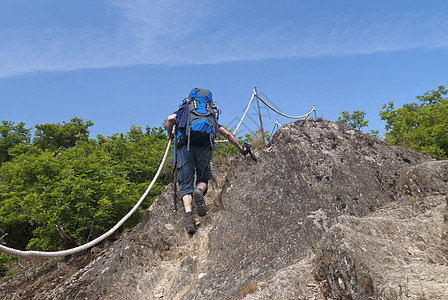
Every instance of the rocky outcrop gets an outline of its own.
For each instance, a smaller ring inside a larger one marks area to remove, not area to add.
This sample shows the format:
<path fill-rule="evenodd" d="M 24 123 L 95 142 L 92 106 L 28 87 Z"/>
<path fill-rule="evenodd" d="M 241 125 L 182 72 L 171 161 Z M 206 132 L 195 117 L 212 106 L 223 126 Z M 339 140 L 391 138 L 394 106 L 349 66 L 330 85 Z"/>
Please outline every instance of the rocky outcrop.
<path fill-rule="evenodd" d="M 309 120 L 292 123 L 284 126 L 277 132 L 268 146 L 255 152 L 258 162 L 242 158 L 234 159 L 225 166 L 215 167 L 210 193 L 205 197 L 210 210 L 205 218 L 201 218 L 199 230 L 190 238 L 184 228 L 182 211 L 172 212 L 173 186 L 168 186 L 148 211 L 143 222 L 109 247 L 93 250 L 95 259 L 62 283 L 44 293 L 47 299 L 154 299 L 290 299 L 426 299 L 448 299 L 447 197 L 448 193 L 448 161 L 435 161 L 412 150 L 394 146 L 335 122 Z"/>
<path fill-rule="evenodd" d="M 387 205 L 366 217 L 342 216 L 338 218 L 336 224 L 326 233 L 318 255 L 317 279 L 325 281 L 323 292 L 327 297 L 334 299 L 447 299 L 448 293 L 447 268 L 448 259 L 444 252 L 442 241 L 443 237 L 443 212 L 446 208 L 445 197 L 437 196 L 428 196 L 415 203 L 395 203 Z"/>

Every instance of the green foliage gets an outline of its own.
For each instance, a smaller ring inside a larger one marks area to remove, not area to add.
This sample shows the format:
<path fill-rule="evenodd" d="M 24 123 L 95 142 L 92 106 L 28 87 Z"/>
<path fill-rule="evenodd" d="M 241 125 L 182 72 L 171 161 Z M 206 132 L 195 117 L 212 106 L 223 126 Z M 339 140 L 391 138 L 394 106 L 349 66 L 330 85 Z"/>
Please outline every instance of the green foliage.
<path fill-rule="evenodd" d="M 348 125 L 355 129 L 360 130 L 363 128 L 368 126 L 368 121 L 364 120 L 366 114 L 365 112 L 357 110 L 350 114 L 348 111 L 343 111 L 342 110 L 341 115 L 338 119 L 337 122 Z"/>
<path fill-rule="evenodd" d="M 62 125 L 47 124 L 35 127 L 41 129 L 40 135 L 33 140 L 37 145 L 18 145 L 10 151 L 12 159 L 0 166 L 0 226 L 8 235 L 5 240 L 9 246 L 20 249 L 52 250 L 66 247 L 65 241 L 58 236 L 56 225 L 63 227 L 64 232 L 75 240 L 79 245 L 97 237 L 112 227 L 134 206 L 156 173 L 167 144 L 167 140 L 162 128 L 147 128 L 145 133 L 141 128 L 133 126 L 127 134 L 116 134 L 110 137 L 98 136 L 96 140 L 87 138 L 88 134 L 87 129 L 92 124 L 75 118 L 69 123 Z M 171 169 L 162 173 L 152 190 L 137 213 L 128 221 L 128 225 L 134 225 L 143 213 L 143 208 L 148 207 L 168 182 L 172 182 Z"/>
<path fill-rule="evenodd" d="M 14 125 L 14 122 L 2 121 L 2 125 L 0 125 L 0 166 L 4 162 L 11 160 L 11 156 L 8 151 L 17 145 L 28 144 L 30 143 L 30 138 L 31 134 L 30 129 L 26 129 L 24 123 L 22 122 L 17 125 Z"/>
<path fill-rule="evenodd" d="M 32 143 L 38 148 L 54 151 L 60 148 L 67 148 L 74 147 L 78 141 L 84 141 L 88 140 L 89 134 L 88 128 L 94 124 L 90 121 L 83 122 L 83 120 L 75 117 L 67 123 L 63 121 L 63 124 L 41 124 L 36 126 L 35 136 Z"/>
<path fill-rule="evenodd" d="M 16 257 L 4 254 L 5 253 L 0 253 L 0 278 L 6 276 L 8 271 L 8 269 L 6 266 L 6 264 L 18 259 Z"/>
<path fill-rule="evenodd" d="M 167 144 L 165 131 L 162 127 L 156 128 L 151 128 L 147 127 L 144 133 L 140 127 L 132 126 L 126 135 L 120 134 L 116 134 L 108 138 L 98 136 L 98 143 L 104 146 L 111 155 L 113 155 L 114 159 L 121 162 L 121 168 L 127 172 L 128 177 L 131 182 L 140 183 L 145 183 L 151 180 L 158 168 L 162 156 Z M 160 177 L 162 182 L 170 182 L 172 178 L 168 178 L 170 173 L 164 172 Z M 166 169 L 172 169 L 173 163 L 173 159 L 167 159 L 167 165 Z"/>
<path fill-rule="evenodd" d="M 366 114 L 365 112 L 356 110 L 357 111 L 353 111 L 353 113 L 349 113 L 348 111 L 343 111 L 341 112 L 341 116 L 339 117 L 338 118 L 337 122 L 348 125 L 355 129 L 360 130 L 365 127 L 368 127 L 368 121 L 364 120 Z M 366 133 L 369 135 L 373 136 L 378 137 L 380 131 L 376 130 L 371 130 L 370 133 Z"/>
<path fill-rule="evenodd" d="M 266 131 L 264 134 L 264 140 L 261 129 L 258 130 L 251 134 L 246 134 L 244 140 L 242 140 L 243 144 L 245 142 L 251 144 L 253 149 L 259 149 L 263 148 L 266 144 L 266 142 L 270 142 L 271 138 L 270 133 Z"/>
<path fill-rule="evenodd" d="M 421 152 L 437 159 L 448 159 L 448 99 L 446 96 L 448 92 L 443 86 L 439 86 L 437 90 L 428 91 L 424 95 L 415 97 L 421 102 L 405 104 L 402 108 L 395 109 L 394 103 L 390 101 L 383 105 L 380 115 L 381 119 L 386 121 L 386 141 L 396 145 L 404 146 Z"/>
<path fill-rule="evenodd" d="M 368 132 L 367 134 L 375 137 L 379 137 L 379 131 L 377 130 L 371 130 L 369 134 Z"/>
<path fill-rule="evenodd" d="M 239 152 L 237 148 L 229 142 L 222 143 L 216 143 L 215 146 L 216 146 L 215 151 L 211 152 L 214 159 L 226 159 L 230 157 L 239 155 Z M 249 134 L 245 134 L 244 138 L 240 136 L 237 138 L 238 142 L 242 145 L 246 142 L 252 145 L 253 149 L 257 149 L 262 148 L 265 144 L 261 134 L 261 130 L 257 130 L 256 132 Z M 265 132 L 265 137 L 267 142 L 270 142 L 271 137 L 269 132 Z M 220 133 L 216 140 L 226 140 Z M 232 132 L 232 130 L 229 131 Z"/>
<path fill-rule="evenodd" d="M 227 142 L 220 143 L 215 143 L 215 148 L 213 152 L 212 150 L 212 157 L 215 159 L 219 158 L 220 159 L 226 159 L 233 156 L 238 156 L 239 152 L 229 141 L 228 143 L 226 138 L 219 133 L 215 141 L 225 141 Z M 242 145 L 242 138 L 240 137 L 239 136 L 238 140 Z M 224 126 L 224 128 L 228 129 Z M 229 131 L 232 132 L 232 130 Z"/>

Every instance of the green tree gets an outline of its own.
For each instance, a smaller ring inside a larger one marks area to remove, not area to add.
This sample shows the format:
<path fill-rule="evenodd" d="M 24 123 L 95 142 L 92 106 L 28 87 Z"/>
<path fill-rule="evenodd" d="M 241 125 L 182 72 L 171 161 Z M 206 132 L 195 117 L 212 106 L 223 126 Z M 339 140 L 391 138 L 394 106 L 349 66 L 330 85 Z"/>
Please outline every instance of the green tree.
<path fill-rule="evenodd" d="M 31 137 L 31 133 L 30 129 L 25 129 L 25 123 L 21 122 L 14 126 L 14 122 L 6 121 L 2 121 L 2 123 L 0 126 L 0 166 L 4 162 L 11 160 L 11 156 L 8 151 L 17 145 L 22 144 L 29 144 Z"/>
<path fill-rule="evenodd" d="M 12 160 L 4 163 L 0 168 L 0 228 L 9 234 L 4 239 L 11 247 L 22 249 L 27 248 L 31 249 L 50 250 L 66 247 L 65 241 L 59 237 L 56 226 L 62 227 L 65 233 L 74 239 L 77 244 L 82 244 L 97 237 L 115 225 L 136 203 L 156 173 L 168 141 L 161 128 L 147 128 L 145 133 L 141 128 L 133 126 L 127 134 L 117 134 L 110 137 L 98 136 L 97 140 L 89 139 L 81 139 L 69 148 L 60 147 L 56 150 L 52 142 L 26 148 L 15 146 Z M 126 225 L 131 226 L 143 215 L 143 208 L 148 207 L 168 182 L 172 182 L 171 169 L 162 175 L 141 207 Z M 45 144 L 48 148 L 41 149 Z"/>
<path fill-rule="evenodd" d="M 93 126 L 93 122 L 89 121 L 84 121 L 76 117 L 71 119 L 68 123 L 64 122 L 61 124 L 39 124 L 35 126 L 36 130 L 33 140 L 34 145 L 40 148 L 54 151 L 60 148 L 67 148 L 74 147 L 78 141 L 86 141 L 89 137 L 89 127 Z"/>
<path fill-rule="evenodd" d="M 341 112 L 341 116 L 339 117 L 338 118 L 337 122 L 348 125 L 355 129 L 360 130 L 365 127 L 368 127 L 368 121 L 364 119 L 366 115 L 365 111 L 361 111 L 355 110 L 357 111 L 353 111 L 353 113 L 349 113 L 348 111 L 343 111 Z M 371 130 L 368 134 L 376 137 L 380 134 L 378 130 Z"/>
<path fill-rule="evenodd" d="M 0 253 L 0 278 L 5 276 L 6 274 L 7 276 L 8 269 L 5 265 L 19 258 L 12 256 L 2 253 Z"/>
<path fill-rule="evenodd" d="M 353 111 L 353 113 L 349 113 L 348 111 L 342 111 L 340 116 L 337 121 L 340 123 L 349 125 L 350 126 L 355 129 L 360 130 L 363 128 L 368 126 L 368 121 L 364 120 L 366 114 L 365 112 L 356 110 L 357 111 Z"/>
<path fill-rule="evenodd" d="M 32 189 L 36 183 L 38 173 L 50 174 L 52 167 L 50 164 L 51 160 L 47 163 L 49 155 L 40 150 L 30 155 L 24 154 L 20 155 L 19 159 L 16 157 L 12 160 L 3 164 L 0 168 L 0 228 L 8 235 L 4 238 L 8 245 L 14 248 L 23 249 L 32 235 L 33 227 L 30 221 L 32 217 L 31 208 L 34 204 L 31 200 L 37 193 Z"/>
<path fill-rule="evenodd" d="M 421 152 L 437 159 L 448 159 L 448 104 L 447 91 L 444 86 L 439 86 L 437 90 L 429 91 L 422 95 L 416 97 L 421 103 L 411 103 L 403 105 L 403 107 L 395 109 L 394 103 L 391 101 L 383 105 L 380 115 L 381 119 L 386 121 L 386 141 L 396 145 L 404 146 Z"/>

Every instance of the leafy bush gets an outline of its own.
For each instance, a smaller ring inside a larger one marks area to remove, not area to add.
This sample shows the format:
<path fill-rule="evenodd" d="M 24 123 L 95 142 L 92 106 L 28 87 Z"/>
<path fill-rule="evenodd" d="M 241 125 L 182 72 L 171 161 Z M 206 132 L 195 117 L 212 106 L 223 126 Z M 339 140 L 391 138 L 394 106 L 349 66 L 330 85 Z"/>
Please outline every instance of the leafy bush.
<path fill-rule="evenodd" d="M 446 97 L 448 92 L 443 86 L 439 86 L 438 90 L 434 90 L 427 92 L 422 96 L 415 97 L 421 102 L 405 104 L 402 108 L 395 109 L 394 103 L 391 101 L 383 105 L 383 110 L 379 112 L 381 119 L 386 121 L 386 141 L 396 145 L 404 146 L 421 152 L 437 159 L 448 159 L 448 97 Z"/>
<path fill-rule="evenodd" d="M 364 120 L 366 113 L 363 111 L 356 110 L 351 113 L 347 111 L 343 111 L 341 112 L 341 116 L 339 117 L 338 118 L 337 122 L 351 126 L 353 128 L 361 131 L 364 127 L 368 127 L 368 122 L 370 121 Z M 376 130 L 371 130 L 370 133 L 366 133 L 369 135 L 373 136 L 378 137 L 380 131 Z"/>
<path fill-rule="evenodd" d="M 10 149 L 20 144 L 30 144 L 30 138 L 31 134 L 30 129 L 26 129 L 24 123 L 22 122 L 17 125 L 14 125 L 14 122 L 6 121 L 2 121 L 2 123 L 0 126 L 0 166 L 4 162 L 9 161 L 11 158 L 10 154 L 8 153 Z"/>
<path fill-rule="evenodd" d="M 94 122 L 88 121 L 84 122 L 83 120 L 75 117 L 67 123 L 63 121 L 63 124 L 40 124 L 35 126 L 36 130 L 33 140 L 33 144 L 39 148 L 54 151 L 60 148 L 67 148 L 74 147 L 78 141 L 84 141 L 88 140 L 89 136 L 88 128 L 92 126 Z"/>
<path fill-rule="evenodd" d="M 7 276 L 8 269 L 6 265 L 7 264 L 15 260 L 17 260 L 17 258 L 9 255 L 3 254 L 5 253 L 0 253 L 0 278 L 5 276 L 6 274 Z"/>
<path fill-rule="evenodd" d="M 83 244 L 97 237 L 115 225 L 136 203 L 156 173 L 167 144 L 166 136 L 161 128 L 147 128 L 145 133 L 141 128 L 133 126 L 127 134 L 118 134 L 108 137 L 98 136 L 96 140 L 86 138 L 88 131 L 81 133 L 69 126 L 72 135 L 59 135 L 68 139 L 61 138 L 55 145 L 50 137 L 44 144 L 41 136 L 33 140 L 39 145 L 17 145 L 9 150 L 12 159 L 0 166 L 0 228 L 9 233 L 5 240 L 9 246 L 20 249 L 54 250 L 67 247 L 64 240 L 58 235 L 57 225 L 77 244 Z M 165 186 L 172 179 L 170 170 L 164 172 L 141 207 L 128 222 L 128 226 L 135 224 L 143 214 L 143 208 L 148 207 Z M 91 122 L 84 122 L 76 118 L 71 121 L 86 129 Z M 45 128 L 66 128 L 63 126 L 46 124 Z M 73 134 L 76 136 L 74 144 Z"/>

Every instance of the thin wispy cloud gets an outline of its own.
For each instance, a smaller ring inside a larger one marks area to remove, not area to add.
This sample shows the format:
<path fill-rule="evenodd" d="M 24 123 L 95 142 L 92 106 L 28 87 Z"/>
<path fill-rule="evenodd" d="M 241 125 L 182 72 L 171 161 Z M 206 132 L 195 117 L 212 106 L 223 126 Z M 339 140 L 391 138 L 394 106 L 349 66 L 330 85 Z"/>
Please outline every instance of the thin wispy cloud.
<path fill-rule="evenodd" d="M 383 52 L 400 51 L 412 49 L 448 49 L 448 21 L 442 16 L 418 14 L 390 14 L 379 19 L 367 14 L 362 16 L 337 16 L 326 20 L 277 18 L 264 21 L 244 22 L 231 15 L 216 17 L 222 12 L 214 7 L 218 2 L 201 0 L 182 1 L 178 0 L 114 0 L 106 3 L 114 13 L 111 17 L 115 27 L 111 32 L 99 28 L 84 28 L 72 31 L 62 28 L 50 28 L 38 31 L 28 30 L 0 30 L 0 79 L 28 73 L 60 71 L 127 66 L 145 64 L 164 64 L 169 65 L 192 64 L 211 64 L 228 62 L 279 58 L 333 56 L 347 56 Z M 217 23 L 215 19 L 226 20 Z"/>

